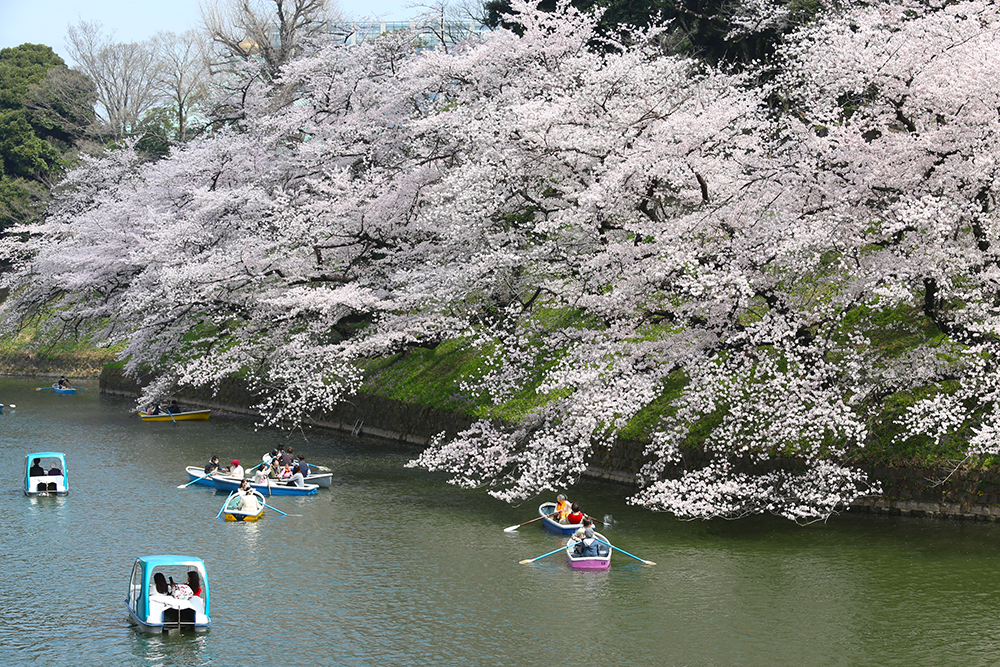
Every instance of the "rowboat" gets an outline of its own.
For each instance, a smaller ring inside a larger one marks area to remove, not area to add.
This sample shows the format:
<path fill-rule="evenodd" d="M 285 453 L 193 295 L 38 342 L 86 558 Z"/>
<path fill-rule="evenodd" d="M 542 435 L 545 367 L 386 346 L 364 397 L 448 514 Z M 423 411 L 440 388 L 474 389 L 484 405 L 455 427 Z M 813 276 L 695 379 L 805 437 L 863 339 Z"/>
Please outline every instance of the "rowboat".
<path fill-rule="evenodd" d="M 72 387 L 62 387 L 58 385 L 53 385 L 53 391 L 58 394 L 73 394 L 77 393 L 77 389 Z"/>
<path fill-rule="evenodd" d="M 130 622 L 146 632 L 166 632 L 172 629 L 203 631 L 208 628 L 211 622 L 209 615 L 210 600 L 208 579 L 203 561 L 194 557 L 171 555 L 156 555 L 138 558 L 134 563 L 125 604 L 128 612 Z M 191 590 L 187 587 L 172 590 L 166 582 L 175 578 L 180 582 L 189 582 L 189 576 L 192 572 L 197 574 L 201 588 L 201 595 L 190 595 Z"/>
<path fill-rule="evenodd" d="M 232 494 L 227 500 L 222 513 L 226 521 L 239 521 L 256 522 L 263 514 L 266 500 L 260 492 L 254 491 L 253 495 L 257 498 L 258 509 L 254 512 L 249 512 L 239 508 L 241 499 L 240 494 Z"/>
<path fill-rule="evenodd" d="M 208 420 L 212 410 L 196 410 L 186 412 L 172 413 L 162 412 L 154 415 L 150 415 L 140 411 L 138 414 L 142 421 L 158 422 L 185 421 L 201 421 Z"/>
<path fill-rule="evenodd" d="M 301 487 L 287 485 L 287 481 L 271 480 L 267 483 L 261 484 L 251 481 L 251 487 L 266 496 L 277 495 L 313 495 L 317 493 L 319 487 L 315 484 L 306 484 Z M 213 484 L 217 490 L 228 492 L 237 490 L 242 480 L 234 477 L 216 474 L 210 478 Z"/>
<path fill-rule="evenodd" d="M 26 455 L 25 463 L 24 494 L 30 496 L 68 495 L 69 491 L 68 476 L 65 457 L 64 453 L 54 452 L 39 452 Z M 58 471 L 52 470 L 53 464 Z"/>
<path fill-rule="evenodd" d="M 574 533 L 578 528 L 582 527 L 582 523 L 570 524 L 561 523 L 547 516 L 555 512 L 556 503 L 552 502 L 548 502 L 540 505 L 538 510 L 543 526 L 547 529 L 557 534 L 570 535 Z"/>
<path fill-rule="evenodd" d="M 594 532 L 596 538 L 590 551 L 597 552 L 590 555 L 581 555 L 576 552 L 576 547 L 582 543 L 571 539 L 567 540 L 566 552 L 569 563 L 573 569 L 588 570 L 603 570 L 609 568 L 613 549 L 609 544 L 601 544 L 609 542 L 602 534 Z"/>
<path fill-rule="evenodd" d="M 194 481 L 195 485 L 210 486 L 215 486 L 214 479 L 219 478 L 231 482 L 232 486 L 222 490 L 231 490 L 238 487 L 240 479 L 218 472 L 209 477 L 205 477 L 204 468 L 199 466 L 187 466 L 186 471 L 190 481 Z M 306 480 L 307 484 L 322 488 L 331 488 L 332 472 L 320 472 L 311 474 Z M 267 483 L 263 485 L 251 482 L 253 487 L 266 493 Z M 282 482 L 273 480 L 270 485 L 272 490 Z"/>

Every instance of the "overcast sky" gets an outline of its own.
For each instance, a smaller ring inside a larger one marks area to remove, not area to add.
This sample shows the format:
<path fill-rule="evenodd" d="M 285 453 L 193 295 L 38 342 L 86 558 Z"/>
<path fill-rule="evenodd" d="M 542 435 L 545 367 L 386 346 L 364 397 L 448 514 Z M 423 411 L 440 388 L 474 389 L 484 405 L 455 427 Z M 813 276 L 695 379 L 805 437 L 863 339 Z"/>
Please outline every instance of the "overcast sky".
<path fill-rule="evenodd" d="M 81 20 L 101 22 L 107 34 L 113 32 L 116 41 L 142 41 L 161 31 L 181 32 L 198 26 L 200 19 L 198 0 L 0 0 L 0 48 L 12 47 L 25 43 L 46 44 L 69 63 L 65 47 L 66 27 Z M 411 8 L 415 0 L 339 0 L 339 6 L 346 16 L 358 19 L 375 16 L 382 20 L 407 20 L 420 13 L 419 9 Z"/>

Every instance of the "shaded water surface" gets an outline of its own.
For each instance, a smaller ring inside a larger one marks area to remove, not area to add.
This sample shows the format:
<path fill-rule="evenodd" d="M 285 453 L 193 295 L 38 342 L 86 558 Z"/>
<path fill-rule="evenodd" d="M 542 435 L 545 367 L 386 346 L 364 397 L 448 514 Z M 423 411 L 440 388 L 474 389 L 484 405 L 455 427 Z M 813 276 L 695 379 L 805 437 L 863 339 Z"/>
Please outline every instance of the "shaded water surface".
<path fill-rule="evenodd" d="M 6 463 L 0 476 L 0 612 L 0 664 L 141 665 L 501 665 L 518 666 L 663 665 L 992 665 L 1000 663 L 1000 585 L 997 574 L 1000 528 L 994 525 L 846 514 L 804 529 L 778 519 L 684 523 L 626 506 L 622 487 L 586 482 L 569 491 L 588 513 L 616 520 L 604 533 L 629 553 L 658 562 L 652 568 L 618 553 L 609 572 L 572 572 L 559 553 L 525 566 L 517 562 L 554 550 L 560 541 L 533 523 L 509 534 L 501 529 L 534 517 L 537 502 L 511 508 L 477 491 L 456 490 L 439 476 L 403 467 L 415 451 L 391 443 L 322 432 L 290 435 L 255 429 L 250 419 L 216 414 L 204 423 L 141 423 L 128 400 L 100 396 L 94 383 L 74 396 L 56 396 L 38 379 L 0 379 L 0 403 L 17 405 L 0 413 L 0 450 Z M 270 511 L 257 524 L 232 524 L 215 518 L 226 496 L 203 487 L 176 488 L 187 481 L 184 466 L 204 463 L 212 453 L 254 464 L 280 440 L 335 470 L 333 486 L 312 497 L 271 499 L 287 518 Z M 143 635 L 128 625 L 123 603 L 133 558 L 156 553 L 190 554 L 206 560 L 212 595 L 212 629 L 202 635 Z M 41 449 L 66 452 L 72 493 L 64 498 L 25 498 L 21 490 L 24 456 Z"/>

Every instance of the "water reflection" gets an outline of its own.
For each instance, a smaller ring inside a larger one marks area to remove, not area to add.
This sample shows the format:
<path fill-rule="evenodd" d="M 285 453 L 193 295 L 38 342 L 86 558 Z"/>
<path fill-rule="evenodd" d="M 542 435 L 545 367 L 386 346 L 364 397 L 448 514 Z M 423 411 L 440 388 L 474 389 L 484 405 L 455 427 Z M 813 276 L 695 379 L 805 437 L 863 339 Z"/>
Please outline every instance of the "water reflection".
<path fill-rule="evenodd" d="M 200 632 L 182 632 L 174 630 L 168 633 L 146 633 L 135 631 L 129 633 L 131 644 L 130 654 L 138 661 L 131 663 L 145 667 L 163 667 L 180 665 L 195 666 L 211 664 L 211 660 L 206 654 L 206 647 L 211 630 Z"/>

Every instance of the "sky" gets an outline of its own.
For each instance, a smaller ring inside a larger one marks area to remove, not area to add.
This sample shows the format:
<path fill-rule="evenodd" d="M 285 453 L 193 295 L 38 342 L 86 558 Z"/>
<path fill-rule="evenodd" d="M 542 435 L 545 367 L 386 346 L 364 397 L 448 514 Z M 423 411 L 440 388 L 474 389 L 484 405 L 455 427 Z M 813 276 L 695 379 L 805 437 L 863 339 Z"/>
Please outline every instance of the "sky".
<path fill-rule="evenodd" d="M 121 42 L 142 41 L 161 31 L 179 32 L 198 27 L 200 21 L 199 0 L 0 0 L 0 48 L 14 47 L 24 43 L 46 44 L 71 65 L 65 47 L 66 27 L 82 20 L 101 23 L 106 34 L 113 33 L 115 40 Z M 345 15 L 358 19 L 375 16 L 382 20 L 407 20 L 421 12 L 410 6 L 421 3 L 412 0 L 339 0 L 339 7 Z"/>

